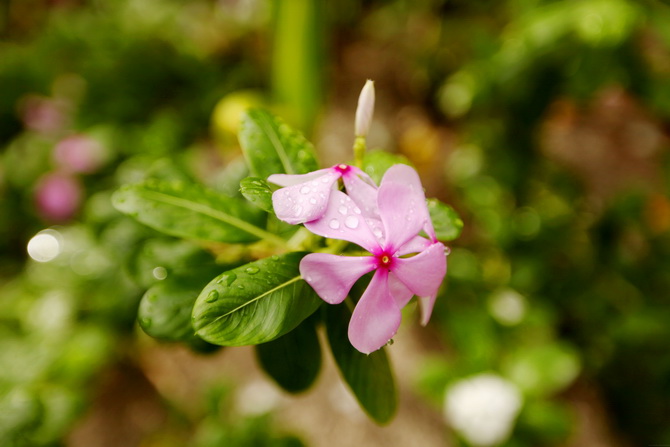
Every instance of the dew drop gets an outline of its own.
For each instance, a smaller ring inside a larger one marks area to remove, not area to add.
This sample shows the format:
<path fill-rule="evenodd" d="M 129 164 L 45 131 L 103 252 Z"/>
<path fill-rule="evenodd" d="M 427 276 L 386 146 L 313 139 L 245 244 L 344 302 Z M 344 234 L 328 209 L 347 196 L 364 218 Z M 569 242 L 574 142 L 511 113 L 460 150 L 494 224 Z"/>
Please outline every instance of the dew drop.
<path fill-rule="evenodd" d="M 237 278 L 236 274 L 232 273 L 225 278 L 227 287 L 228 286 L 230 286 Z"/>
<path fill-rule="evenodd" d="M 295 214 L 296 216 L 300 215 L 303 209 L 302 206 L 296 206 L 294 209 Z"/>
<path fill-rule="evenodd" d="M 312 189 L 308 186 L 304 186 L 300 188 L 300 193 L 304 194 L 308 194 L 311 190 Z"/>
<path fill-rule="evenodd" d="M 316 199 L 312 197 L 312 198 L 309 199 L 310 204 L 316 204 L 317 202 L 317 200 Z"/>
<path fill-rule="evenodd" d="M 346 206 L 343 205 L 338 208 L 339 213 L 343 215 L 346 215 L 348 210 Z"/>
<path fill-rule="evenodd" d="M 219 299 L 219 294 L 217 290 L 213 290 L 211 291 L 210 291 L 205 300 L 205 302 L 210 303 L 214 302 Z"/>
<path fill-rule="evenodd" d="M 245 269 L 245 272 L 251 275 L 253 275 L 259 272 L 259 268 L 255 266 L 250 266 Z"/>
<path fill-rule="evenodd" d="M 152 320 L 149 318 L 143 318 L 141 319 L 140 320 L 140 324 L 143 328 L 147 329 L 148 328 L 152 325 Z"/>
<path fill-rule="evenodd" d="M 340 226 L 340 222 L 336 219 L 332 219 L 329 223 L 329 227 L 332 229 L 338 229 Z"/>
<path fill-rule="evenodd" d="M 309 283 L 310 282 L 312 281 L 312 277 L 310 276 L 306 276 L 305 279 L 305 281 Z"/>
<path fill-rule="evenodd" d="M 359 223 L 359 219 L 355 216 L 348 216 L 345 220 L 345 226 L 351 229 L 354 229 L 358 227 Z"/>
<path fill-rule="evenodd" d="M 373 230 L 373 234 L 378 238 L 382 238 L 383 234 L 381 230 L 382 229 L 376 228 Z"/>
<path fill-rule="evenodd" d="M 237 286 L 237 288 L 242 290 L 243 288 L 244 290 L 244 285 L 240 284 Z"/>
<path fill-rule="evenodd" d="M 356 207 L 354 209 L 354 213 L 359 214 L 361 214 L 361 212 L 360 208 Z"/>
<path fill-rule="evenodd" d="M 277 261 L 279 260 L 279 256 L 277 255 L 272 255 L 271 258 L 273 261 Z"/>
<path fill-rule="evenodd" d="M 310 183 L 314 186 L 318 186 L 318 182 L 315 180 Z"/>
<path fill-rule="evenodd" d="M 321 183 L 328 183 L 330 180 L 328 176 L 324 176 L 321 181 L 323 182 Z"/>

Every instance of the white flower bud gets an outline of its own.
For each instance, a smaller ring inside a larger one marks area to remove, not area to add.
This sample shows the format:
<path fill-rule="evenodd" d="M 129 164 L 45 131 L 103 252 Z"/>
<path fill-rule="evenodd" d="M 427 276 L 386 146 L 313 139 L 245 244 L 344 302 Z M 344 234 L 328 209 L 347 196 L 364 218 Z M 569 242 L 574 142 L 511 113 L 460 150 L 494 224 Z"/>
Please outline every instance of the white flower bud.
<path fill-rule="evenodd" d="M 374 82 L 371 80 L 367 80 L 363 88 L 359 97 L 355 120 L 355 136 L 359 137 L 363 137 L 367 136 L 372 120 L 374 110 L 375 100 Z"/>

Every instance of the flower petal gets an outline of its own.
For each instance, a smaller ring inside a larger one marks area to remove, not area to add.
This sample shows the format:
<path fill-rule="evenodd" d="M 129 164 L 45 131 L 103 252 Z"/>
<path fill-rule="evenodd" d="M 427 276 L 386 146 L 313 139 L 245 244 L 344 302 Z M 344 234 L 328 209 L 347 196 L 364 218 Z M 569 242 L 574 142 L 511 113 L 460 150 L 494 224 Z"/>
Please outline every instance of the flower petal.
<path fill-rule="evenodd" d="M 340 256 L 322 253 L 313 253 L 307 255 L 301 260 L 299 268 L 302 277 L 317 293 L 322 299 L 330 304 L 338 304 L 344 300 L 355 282 L 363 275 L 373 270 L 376 265 L 373 257 L 356 257 Z"/>
<path fill-rule="evenodd" d="M 387 183 L 394 183 L 408 186 L 412 191 L 414 196 L 413 200 L 415 203 L 415 211 L 424 222 L 422 226 L 433 242 L 436 242 L 437 240 L 430 215 L 427 207 L 425 195 L 421 181 L 417 173 L 412 167 L 401 164 L 397 164 L 388 169 L 382 180 L 382 184 Z"/>
<path fill-rule="evenodd" d="M 305 223 L 305 227 L 315 234 L 329 238 L 345 240 L 359 245 L 367 250 L 376 254 L 380 251 L 379 244 L 363 216 L 359 207 L 352 201 L 350 197 L 340 191 L 331 191 L 331 196 L 326 209 L 322 217 L 316 220 Z"/>
<path fill-rule="evenodd" d="M 401 321 L 401 311 L 390 292 L 388 285 L 388 271 L 384 269 L 378 269 L 354 310 L 348 329 L 349 340 L 356 349 L 363 353 L 368 354 L 383 347 L 396 333 Z"/>
<path fill-rule="evenodd" d="M 421 318 L 420 322 L 422 326 L 426 326 L 430 319 L 434 306 L 436 298 L 436 294 L 425 297 L 418 297 L 418 300 L 421 314 Z"/>
<path fill-rule="evenodd" d="M 342 178 L 347 193 L 352 199 L 362 210 L 364 216 L 369 217 L 379 218 L 379 213 L 377 205 L 377 193 L 378 189 L 370 177 L 364 172 L 358 168 L 352 166 L 349 171 L 344 174 Z"/>
<path fill-rule="evenodd" d="M 397 277 L 394 273 L 390 272 L 389 274 L 388 283 L 390 292 L 399 308 L 402 309 L 411 299 L 414 295 Z"/>
<path fill-rule="evenodd" d="M 399 256 L 403 256 L 409 254 L 422 252 L 432 244 L 430 240 L 420 236 L 416 236 L 399 248 L 395 255 Z"/>
<path fill-rule="evenodd" d="M 384 245 L 384 249 L 394 254 L 401 247 L 417 235 L 424 225 L 425 219 L 421 212 L 418 212 L 418 204 L 415 195 L 411 189 L 406 185 L 394 183 L 385 183 L 379 188 L 378 197 L 378 202 L 380 215 L 384 228 L 385 241 Z"/>
<path fill-rule="evenodd" d="M 329 199 L 333 186 L 340 176 L 336 171 L 328 170 L 322 170 L 327 172 L 310 180 L 290 186 L 282 188 L 274 192 L 272 196 L 273 206 L 275 213 L 279 219 L 290 224 L 299 224 L 320 218 L 326 210 Z M 308 177 L 312 174 L 305 174 L 307 175 L 292 176 L 282 175 L 285 177 Z M 269 177 L 268 181 L 273 177 L 281 175 L 277 174 Z M 278 181 L 286 180 L 282 178 Z"/>
<path fill-rule="evenodd" d="M 447 264 L 444 245 L 438 242 L 433 244 L 422 252 L 410 258 L 395 258 L 392 269 L 393 273 L 403 282 L 408 289 L 418 296 L 427 296 L 436 295 L 446 273 Z"/>
<path fill-rule="evenodd" d="M 329 172 L 334 172 L 333 168 L 326 168 L 319 170 L 315 171 L 305 174 L 294 175 L 284 174 L 276 174 L 270 175 L 267 179 L 268 182 L 284 187 L 288 186 L 292 186 L 297 184 L 304 183 L 310 181 L 322 176 Z"/>

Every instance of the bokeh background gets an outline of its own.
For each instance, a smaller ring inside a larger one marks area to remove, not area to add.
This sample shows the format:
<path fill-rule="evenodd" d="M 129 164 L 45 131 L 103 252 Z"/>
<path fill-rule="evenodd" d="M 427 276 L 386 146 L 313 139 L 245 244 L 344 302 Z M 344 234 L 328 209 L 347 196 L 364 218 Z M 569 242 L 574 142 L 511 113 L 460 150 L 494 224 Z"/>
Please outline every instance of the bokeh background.
<path fill-rule="evenodd" d="M 386 446 L 632 446 L 670 444 L 670 162 L 670 6 L 659 0 L 338 0 L 3 0 L 0 4 L 0 443 L 4 446 Z M 135 320 L 139 299 L 149 286 L 209 255 L 199 245 L 160 235 L 113 210 L 109 197 L 118 186 L 151 177 L 197 181 L 233 195 L 245 174 L 236 137 L 240 112 L 251 105 L 270 108 L 314 141 L 324 166 L 350 159 L 357 94 L 367 78 L 376 80 L 377 109 L 367 144 L 404 157 L 419 170 L 428 194 L 451 204 L 463 218 L 466 230 L 451 246 L 448 275 L 429 327 L 421 329 L 411 308 L 390 351 L 400 388 L 400 413 L 388 427 L 378 427 L 368 420 L 340 382 L 329 358 L 315 388 L 300 396 L 285 395 L 261 373 L 249 349 L 233 348 L 207 354 L 190 345 L 161 343 L 144 335 Z"/>

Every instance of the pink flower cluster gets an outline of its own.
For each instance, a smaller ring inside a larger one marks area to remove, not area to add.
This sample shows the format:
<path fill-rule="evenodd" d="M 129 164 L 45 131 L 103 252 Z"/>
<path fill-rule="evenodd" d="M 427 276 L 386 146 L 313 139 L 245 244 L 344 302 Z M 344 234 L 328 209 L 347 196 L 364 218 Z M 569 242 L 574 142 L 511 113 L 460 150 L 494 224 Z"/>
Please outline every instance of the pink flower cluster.
<path fill-rule="evenodd" d="M 346 165 L 337 165 L 305 175 L 272 175 L 267 180 L 285 187 L 273 192 L 273 204 L 277 217 L 291 224 L 302 223 L 312 232 L 321 236 L 355 243 L 369 252 L 373 256 L 342 256 L 324 253 L 307 254 L 301 261 L 300 270 L 302 276 L 325 302 L 332 304 L 342 303 L 359 277 L 371 272 L 375 272 L 369 285 L 356 305 L 348 330 L 350 342 L 360 352 L 369 353 L 379 349 L 390 341 L 397 331 L 401 320 L 401 310 L 415 294 L 421 307 L 421 321 L 425 326 L 430 318 L 438 290 L 446 273 L 445 246 L 437 240 L 428 211 L 422 185 L 415 170 L 405 165 L 395 165 L 386 172 L 379 187 L 360 169 Z M 338 179 L 342 179 L 347 194 L 338 190 Z M 420 235 L 423 230 L 427 238 Z"/>

